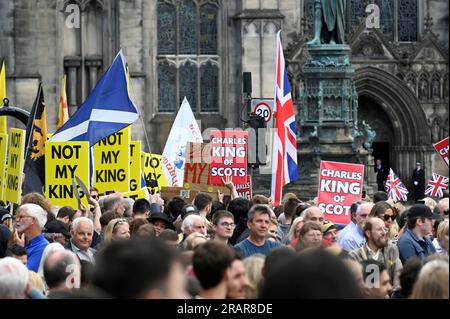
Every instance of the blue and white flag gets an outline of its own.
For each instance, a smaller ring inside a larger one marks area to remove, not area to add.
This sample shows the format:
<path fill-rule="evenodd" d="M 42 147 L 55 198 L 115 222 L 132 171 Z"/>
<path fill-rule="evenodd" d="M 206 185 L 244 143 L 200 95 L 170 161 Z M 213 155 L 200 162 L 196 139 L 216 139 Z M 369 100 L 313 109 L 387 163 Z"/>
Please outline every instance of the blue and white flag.
<path fill-rule="evenodd" d="M 187 142 L 202 143 L 203 139 L 200 130 L 188 101 L 185 96 L 171 129 L 162 155 L 162 170 L 169 186 L 183 186 L 184 172 L 185 167 L 186 147 Z"/>
<path fill-rule="evenodd" d="M 51 141 L 90 141 L 90 148 L 96 143 L 135 122 L 138 118 L 138 108 L 130 98 L 127 89 L 127 75 L 125 63 L 122 52 L 120 50 L 110 67 L 97 83 L 94 89 L 75 114 L 73 114 L 65 124 L 52 136 Z"/>

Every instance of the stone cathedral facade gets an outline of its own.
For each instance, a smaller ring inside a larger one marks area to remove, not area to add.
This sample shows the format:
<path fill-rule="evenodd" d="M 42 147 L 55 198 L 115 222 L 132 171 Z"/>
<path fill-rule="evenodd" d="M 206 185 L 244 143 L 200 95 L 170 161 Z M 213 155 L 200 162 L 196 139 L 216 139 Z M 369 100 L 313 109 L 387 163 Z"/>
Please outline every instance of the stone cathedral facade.
<path fill-rule="evenodd" d="M 311 37 L 314 0 L 53 0 L 0 0 L 0 57 L 4 57 L 7 65 L 7 90 L 11 105 L 30 109 L 40 80 L 43 84 L 47 110 L 48 131 L 55 131 L 61 79 L 67 73 L 67 95 L 71 115 L 82 103 L 119 50 L 123 50 L 130 70 L 133 96 L 140 109 L 143 120 L 133 126 L 133 138 L 146 142 L 145 134 L 154 153 L 162 152 L 172 122 L 183 97 L 187 97 L 206 137 L 210 128 L 242 127 L 240 116 L 243 105 L 242 72 L 252 72 L 252 98 L 273 98 L 275 43 L 276 32 L 281 29 L 291 86 L 297 114 L 301 114 L 304 64 L 309 59 L 305 44 Z M 448 63 L 448 19 L 449 3 L 445 0 L 347 0 L 346 41 L 351 47 L 351 62 L 356 71 L 355 84 L 358 100 L 358 119 L 366 121 L 376 133 L 372 156 L 382 159 L 395 169 L 400 178 L 410 187 L 410 176 L 417 160 L 423 161 L 427 176 L 433 171 L 448 176 L 448 172 L 431 145 L 448 135 L 449 68 Z M 368 27 L 366 7 L 374 3 L 379 9 L 380 28 Z M 308 169 L 299 158 L 299 174 L 308 174 Z M 9 118 L 9 126 L 23 127 L 19 122 Z"/>

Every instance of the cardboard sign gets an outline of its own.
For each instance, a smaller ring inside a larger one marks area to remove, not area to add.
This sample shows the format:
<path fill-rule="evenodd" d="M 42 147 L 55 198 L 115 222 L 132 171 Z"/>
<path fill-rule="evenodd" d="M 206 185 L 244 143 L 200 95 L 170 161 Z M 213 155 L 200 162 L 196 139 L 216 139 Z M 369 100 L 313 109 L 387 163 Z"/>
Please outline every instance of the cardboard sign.
<path fill-rule="evenodd" d="M 149 194 L 147 188 L 143 188 L 136 191 L 134 191 L 128 192 L 123 194 L 124 197 L 134 199 L 132 200 L 143 199 L 149 199 Z"/>
<path fill-rule="evenodd" d="M 10 133 L 8 163 L 7 172 L 5 182 L 5 190 L 4 197 L 6 201 L 13 203 L 20 204 L 21 199 L 22 187 L 23 176 L 25 143 L 25 130 L 13 128 L 11 128 Z"/>
<path fill-rule="evenodd" d="M 141 142 L 139 141 L 131 141 L 130 146 L 130 190 L 131 192 L 138 191 L 141 187 L 140 183 L 141 181 Z"/>
<path fill-rule="evenodd" d="M 106 191 L 113 190 L 124 193 L 129 192 L 130 184 L 130 127 L 126 128 L 113 134 L 94 145 L 94 174 L 93 181 L 94 185 L 99 191 L 99 193 L 105 193 Z"/>
<path fill-rule="evenodd" d="M 237 191 L 239 195 L 239 197 L 242 197 L 247 199 L 250 200 L 252 199 L 252 185 L 251 176 L 247 176 L 247 182 L 244 184 L 236 184 L 235 186 Z"/>
<path fill-rule="evenodd" d="M 6 169 L 6 164 L 7 160 L 6 158 L 7 154 L 7 150 L 8 136 L 7 134 L 0 133 L 0 200 L 4 201 L 4 192 L 5 182 L 6 173 L 5 175 Z"/>
<path fill-rule="evenodd" d="M 347 224 L 351 221 L 350 214 L 350 210 L 351 204 L 361 199 L 362 193 L 364 174 L 364 165 L 334 162 L 322 161 L 320 167 L 320 174 L 318 192 L 318 206 L 324 213 L 325 219 L 337 224 Z"/>
<path fill-rule="evenodd" d="M 45 174 L 46 180 L 45 191 L 46 197 L 50 200 L 53 205 L 62 206 L 70 206 L 75 209 L 78 209 L 78 203 L 72 184 L 72 182 L 77 175 L 89 190 L 89 142 L 54 142 L 46 141 L 46 153 L 45 160 L 46 170 Z M 80 199 L 87 208 L 88 206 L 87 198 L 79 185 L 77 188 L 80 195 Z"/>
<path fill-rule="evenodd" d="M 147 187 L 152 191 L 160 192 L 162 186 L 168 186 L 168 182 L 163 174 L 162 169 L 161 155 L 156 154 L 152 154 L 144 152 L 141 152 L 141 160 L 142 172 L 146 181 L 148 186 L 149 184 L 154 185 L 154 187 Z"/>
<path fill-rule="evenodd" d="M 227 176 L 231 176 L 232 180 L 235 184 L 242 183 L 246 183 L 247 169 L 248 131 L 222 131 L 212 130 L 210 136 L 210 152 L 211 156 L 210 179 L 210 183 L 214 185 L 222 185 L 222 179 Z"/>
<path fill-rule="evenodd" d="M 449 166 L 449 136 L 441 141 L 432 145 L 434 146 L 436 150 L 444 161 L 446 164 L 448 168 Z"/>
<path fill-rule="evenodd" d="M 183 187 L 170 187 L 165 186 L 161 187 L 161 197 L 174 198 L 172 197 L 177 196 L 181 197 L 190 203 L 194 200 L 195 196 L 200 192 L 196 191 L 184 189 Z"/>

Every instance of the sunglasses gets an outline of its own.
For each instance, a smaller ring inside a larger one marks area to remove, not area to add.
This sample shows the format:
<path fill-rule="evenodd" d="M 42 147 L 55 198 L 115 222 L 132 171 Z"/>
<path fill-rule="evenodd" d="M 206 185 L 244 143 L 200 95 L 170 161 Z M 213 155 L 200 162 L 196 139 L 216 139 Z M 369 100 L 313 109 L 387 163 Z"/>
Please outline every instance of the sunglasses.
<path fill-rule="evenodd" d="M 385 221 L 388 221 L 390 218 L 393 222 L 396 218 L 396 216 L 394 215 L 384 214 L 383 218 L 384 218 Z"/>
<path fill-rule="evenodd" d="M 116 226 L 121 225 L 127 223 L 127 220 L 125 219 L 118 219 L 115 223 L 113 227 L 114 230 L 116 227 Z"/>

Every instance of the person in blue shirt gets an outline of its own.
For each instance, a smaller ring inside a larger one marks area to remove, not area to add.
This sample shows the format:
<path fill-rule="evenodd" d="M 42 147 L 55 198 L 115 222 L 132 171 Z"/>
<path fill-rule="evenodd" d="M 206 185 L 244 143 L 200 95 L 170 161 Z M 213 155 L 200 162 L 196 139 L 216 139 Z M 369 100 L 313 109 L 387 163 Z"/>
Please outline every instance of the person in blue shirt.
<path fill-rule="evenodd" d="M 436 253 L 435 248 L 428 236 L 431 234 L 434 221 L 432 220 L 441 219 L 440 215 L 432 213 L 431 209 L 422 204 L 416 204 L 411 207 L 407 213 L 407 231 L 402 235 L 397 243 L 401 260 L 403 264 L 412 257 L 416 256 L 423 260 L 428 256 Z"/>
<path fill-rule="evenodd" d="M 348 252 L 350 252 L 355 249 L 359 248 L 364 245 L 365 240 L 363 230 L 363 226 L 374 204 L 369 202 L 365 202 L 357 207 L 355 215 L 355 222 L 352 221 L 347 227 L 342 230 L 338 237 L 338 244 L 344 249 Z"/>
<path fill-rule="evenodd" d="M 28 256 L 27 263 L 27 268 L 32 271 L 37 272 L 44 249 L 49 243 L 42 234 L 42 230 L 47 220 L 47 213 L 41 206 L 29 203 L 30 204 L 24 204 L 19 207 L 15 219 L 15 226 L 14 237 L 15 243 L 25 247 Z"/>
<path fill-rule="evenodd" d="M 271 209 L 268 205 L 254 205 L 248 213 L 248 217 L 247 226 L 249 230 L 249 234 L 248 238 L 235 245 L 234 248 L 242 253 L 246 257 L 250 256 L 257 253 L 268 255 L 271 249 L 281 246 L 279 242 L 267 240 L 266 238 L 268 233 L 270 222 L 270 217 L 273 213 Z"/>

